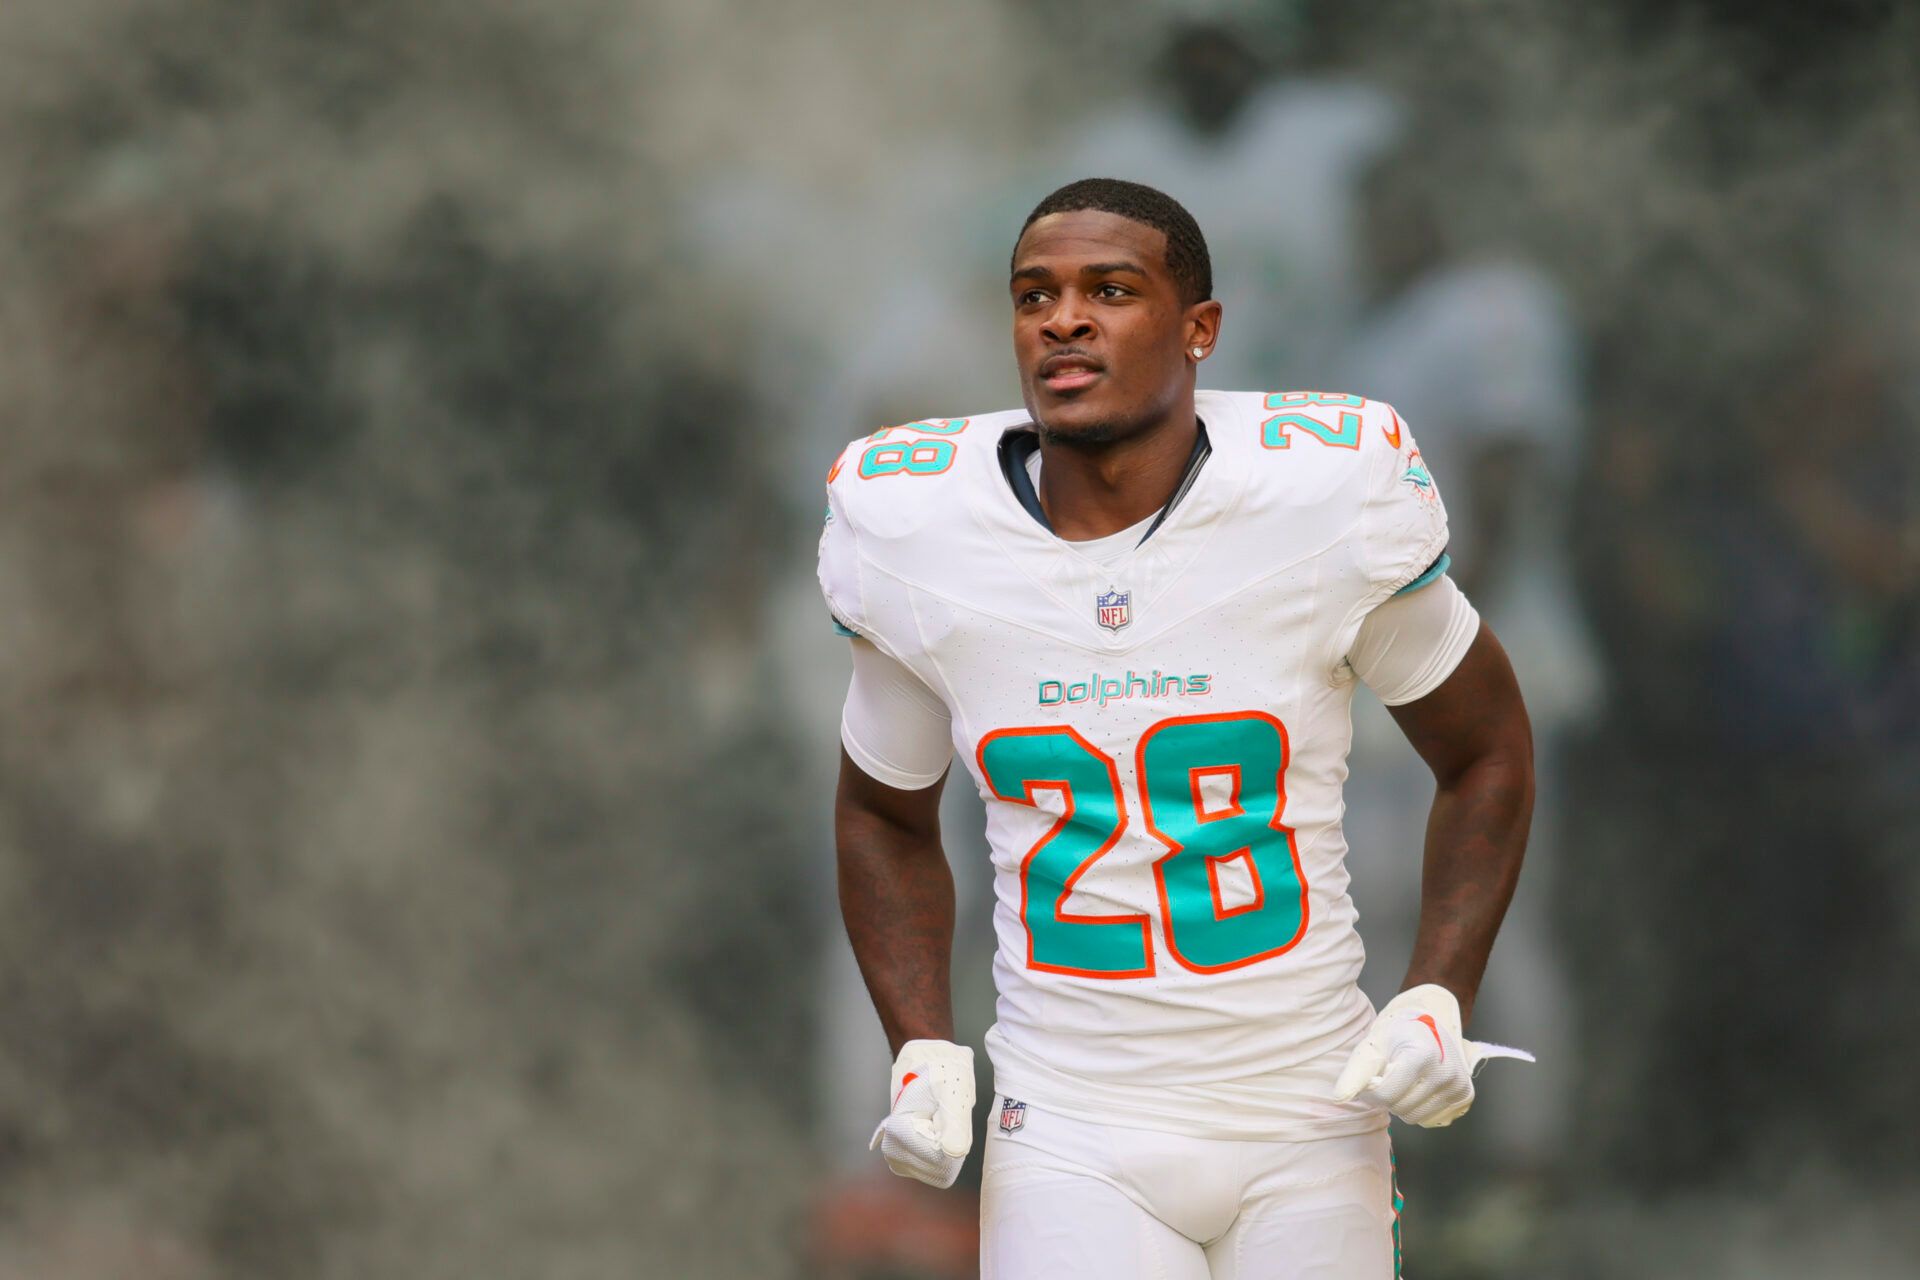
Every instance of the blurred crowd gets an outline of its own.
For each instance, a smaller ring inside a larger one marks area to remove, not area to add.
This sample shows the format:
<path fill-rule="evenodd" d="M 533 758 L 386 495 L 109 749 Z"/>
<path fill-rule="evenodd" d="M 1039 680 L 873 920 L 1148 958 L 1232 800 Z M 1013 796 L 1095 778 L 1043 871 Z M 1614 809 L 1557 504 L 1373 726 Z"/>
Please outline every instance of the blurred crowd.
<path fill-rule="evenodd" d="M 1529 870 L 1482 997 L 1477 1034 L 1538 1049 L 1540 1067 L 1491 1076 L 1463 1126 L 1399 1138 L 1422 1276 L 1895 1275 L 1914 1246 L 1903 1073 L 1920 1040 L 1898 997 L 1920 968 L 1920 798 L 1920 352 L 1910 211 L 1920 143 L 1899 42 L 1812 32 L 1782 7 L 1705 5 L 1677 36 L 1648 2 L 1608 24 L 1522 3 L 1466 21 L 1282 0 L 1171 27 L 1147 5 L 1089 52 L 1087 4 L 970 4 L 978 38 L 902 13 L 887 19 L 1003 86 L 1020 125 L 821 135 L 817 166 L 675 145 L 752 85 L 706 74 L 758 31 L 776 62 L 862 74 L 863 42 L 743 0 L 737 22 L 671 3 L 630 22 L 587 2 L 536 17 L 509 5 L 278 6 L 24 0 L 0 13 L 0 334 L 0 1277 L 962 1276 L 972 1267 L 971 1203 L 886 1177 L 864 1143 L 883 1101 L 886 1051 L 837 927 L 827 814 L 846 661 L 812 586 L 819 476 L 844 439 L 891 421 L 1013 407 L 1005 262 L 1026 209 L 1061 182 L 1098 173 L 1154 183 L 1189 205 L 1209 237 L 1227 322 L 1203 386 L 1353 390 L 1395 403 L 1416 431 L 1452 514 L 1454 573 L 1510 648 L 1535 718 L 1542 782 Z M 1378 706 L 1358 706 L 1348 823 L 1373 996 L 1390 994 L 1410 941 L 1429 781 Z M 962 897 L 954 979 L 963 1039 L 991 1021 L 989 887 L 976 798 L 949 784 L 948 843 Z M 918 69 L 910 117 L 972 98 Z M 781 128 L 772 112 L 738 110 L 738 135 Z"/>
<path fill-rule="evenodd" d="M 0 477 L 0 1254 L 7 1280 L 777 1274 L 793 1251 L 778 1224 L 805 1196 L 804 1082 L 765 1069 L 807 1037 L 806 957 L 819 945 L 782 823 L 807 805 L 787 776 L 793 749 L 759 705 L 776 683 L 757 636 L 783 526 L 752 403 L 703 336 L 728 314 L 708 304 L 691 330 L 671 234 L 620 235 L 660 206 L 628 156 L 580 127 L 568 96 L 590 59 L 552 57 L 514 17 L 477 9 L 453 30 L 428 5 L 389 5 L 371 27 L 328 4 L 244 16 L 234 7 L 9 5 L 0 15 L 3 242 L 0 246 Z M 765 1224 L 733 1235 L 700 1229 L 717 1214 Z"/>

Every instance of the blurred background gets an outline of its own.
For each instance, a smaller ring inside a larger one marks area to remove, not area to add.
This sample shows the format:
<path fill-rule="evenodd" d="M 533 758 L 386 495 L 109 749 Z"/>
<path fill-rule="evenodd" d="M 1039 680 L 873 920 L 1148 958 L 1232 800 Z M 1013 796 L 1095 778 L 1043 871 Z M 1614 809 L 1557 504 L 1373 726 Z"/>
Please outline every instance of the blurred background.
<path fill-rule="evenodd" d="M 1472 1119 L 1446 1134 L 1399 1133 L 1410 1272 L 1455 1277 L 1894 1277 L 1920 1250 L 1910 993 L 1920 956 L 1920 11 L 1866 0 L 1319 2 L 592 0 L 272 0 L 6 0 L 0 22 L 0 1278 L 649 1277 L 935 1280 L 972 1274 L 976 1173 L 945 1195 L 888 1177 L 864 1144 L 884 1102 L 887 1055 L 837 926 L 828 813 L 847 660 L 812 585 L 821 475 L 844 440 L 886 423 L 1014 406 L 1004 263 L 1025 211 L 1057 184 L 1094 173 L 1152 182 L 1189 204 L 1211 240 L 1226 327 L 1203 386 L 1338 388 L 1393 401 L 1415 427 L 1454 515 L 1456 573 L 1512 650 L 1539 734 L 1542 794 L 1528 873 L 1483 992 L 1476 1034 L 1538 1049 L 1538 1069 L 1492 1068 Z M 1392 992 L 1410 939 L 1428 780 L 1377 706 L 1360 706 L 1348 822 L 1373 995 Z M 949 845 L 962 895 L 955 989 L 966 1039 L 991 1021 L 987 880 L 976 799 L 950 786 Z"/>

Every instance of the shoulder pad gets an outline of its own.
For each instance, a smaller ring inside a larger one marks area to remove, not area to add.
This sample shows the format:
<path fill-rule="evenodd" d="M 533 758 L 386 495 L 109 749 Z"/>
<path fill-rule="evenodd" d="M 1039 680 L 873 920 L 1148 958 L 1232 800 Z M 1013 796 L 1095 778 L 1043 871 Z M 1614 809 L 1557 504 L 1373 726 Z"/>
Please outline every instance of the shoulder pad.
<path fill-rule="evenodd" d="M 1374 583 L 1403 585 L 1431 565 L 1446 545 L 1445 516 L 1433 478 L 1421 458 L 1408 426 L 1392 405 L 1351 393 L 1292 390 L 1242 393 L 1203 393 L 1197 402 L 1203 417 L 1237 425 L 1225 433 L 1214 432 L 1216 449 L 1235 455 L 1231 463 L 1248 474 L 1241 512 L 1273 546 L 1350 546 L 1352 564 Z"/>
<path fill-rule="evenodd" d="M 1007 428 L 1027 421 L 1024 411 L 1017 410 L 965 417 L 924 419 L 879 430 L 848 443 L 828 473 L 829 498 L 842 516 L 851 521 L 862 537 L 883 541 L 910 536 L 931 523 L 951 520 L 970 489 L 998 476 L 998 439 Z"/>
<path fill-rule="evenodd" d="M 838 622 L 895 654 L 907 641 L 895 583 L 933 577 L 988 536 L 969 515 L 979 502 L 991 497 L 990 485 L 1001 484 L 997 445 L 1004 430 L 1027 422 L 1023 410 L 967 417 L 926 419 L 882 429 L 848 443 L 827 473 L 827 517 L 819 549 L 819 579 L 830 611 Z"/>
<path fill-rule="evenodd" d="M 1205 393 L 1197 400 L 1203 417 L 1237 424 L 1226 442 L 1215 432 L 1214 448 L 1240 452 L 1238 464 L 1248 468 L 1254 503 L 1292 508 L 1361 501 L 1372 473 L 1384 465 L 1384 457 L 1401 447 L 1405 428 L 1390 405 L 1350 393 L 1290 390 L 1269 392 Z"/>

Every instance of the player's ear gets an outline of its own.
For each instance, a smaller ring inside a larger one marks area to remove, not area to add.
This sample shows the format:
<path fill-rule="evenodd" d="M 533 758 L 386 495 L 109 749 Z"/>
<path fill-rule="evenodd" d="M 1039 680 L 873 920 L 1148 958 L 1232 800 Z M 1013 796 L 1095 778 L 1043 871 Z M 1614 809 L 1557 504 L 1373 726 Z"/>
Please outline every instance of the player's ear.
<path fill-rule="evenodd" d="M 1210 354 L 1218 340 L 1223 306 L 1218 301 L 1210 299 L 1193 305 L 1187 309 L 1184 346 L 1188 354 L 1197 361 Z"/>

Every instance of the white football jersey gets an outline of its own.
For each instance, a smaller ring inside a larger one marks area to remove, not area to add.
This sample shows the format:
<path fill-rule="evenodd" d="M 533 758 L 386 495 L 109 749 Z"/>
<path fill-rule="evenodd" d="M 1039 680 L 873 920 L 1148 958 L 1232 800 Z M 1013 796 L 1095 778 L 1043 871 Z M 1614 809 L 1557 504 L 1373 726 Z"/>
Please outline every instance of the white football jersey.
<path fill-rule="evenodd" d="M 986 1038 L 999 1092 L 1073 1116 L 1208 1135 L 1295 1139 L 1381 1128 L 1384 1110 L 1330 1098 L 1341 1063 L 1365 1033 L 1373 1011 L 1356 984 L 1364 956 L 1347 887 L 1341 822 L 1353 677 L 1344 658 L 1366 613 L 1433 568 L 1448 541 L 1444 508 L 1407 427 L 1387 404 L 1323 392 L 1201 393 L 1195 398 L 1213 453 L 1159 528 L 1140 546 L 1105 566 L 1050 533 L 1022 505 L 1000 464 L 1001 437 L 1033 427 L 1023 411 L 910 423 L 852 442 L 831 469 L 819 577 L 832 615 L 916 673 L 949 707 L 956 750 L 986 803 L 995 879 L 997 1022 Z"/>

